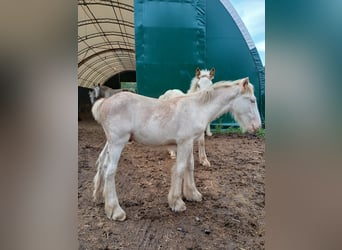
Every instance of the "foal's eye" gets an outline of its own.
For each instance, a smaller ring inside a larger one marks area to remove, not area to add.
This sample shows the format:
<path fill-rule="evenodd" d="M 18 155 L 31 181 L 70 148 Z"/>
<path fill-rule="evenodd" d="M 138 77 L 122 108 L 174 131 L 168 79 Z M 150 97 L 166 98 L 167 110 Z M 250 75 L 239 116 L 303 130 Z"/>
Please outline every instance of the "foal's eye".
<path fill-rule="evenodd" d="M 250 99 L 251 103 L 255 103 L 255 99 Z"/>

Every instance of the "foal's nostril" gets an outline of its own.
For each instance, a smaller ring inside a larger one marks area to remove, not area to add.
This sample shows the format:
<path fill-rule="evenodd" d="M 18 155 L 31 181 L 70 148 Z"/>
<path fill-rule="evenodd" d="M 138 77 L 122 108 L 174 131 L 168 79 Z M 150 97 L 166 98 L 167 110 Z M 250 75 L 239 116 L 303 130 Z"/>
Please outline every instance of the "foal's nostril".
<path fill-rule="evenodd" d="M 252 123 L 252 128 L 253 132 L 257 132 L 261 127 L 261 124 Z"/>

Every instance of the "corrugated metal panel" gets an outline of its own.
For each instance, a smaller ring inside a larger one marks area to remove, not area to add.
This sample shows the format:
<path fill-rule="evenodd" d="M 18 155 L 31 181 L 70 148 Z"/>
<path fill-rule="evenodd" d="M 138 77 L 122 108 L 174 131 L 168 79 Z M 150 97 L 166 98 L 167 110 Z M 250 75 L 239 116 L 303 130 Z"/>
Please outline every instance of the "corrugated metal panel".
<path fill-rule="evenodd" d="M 206 17 L 205 6 L 206 0 L 194 1 L 140 1 L 135 1 L 135 21 L 136 55 L 137 87 L 140 94 L 153 97 L 158 97 L 167 90 L 177 88 L 185 91 L 189 88 L 191 79 L 195 76 L 195 70 L 197 66 L 202 67 L 205 65 L 205 55 L 206 51 L 205 46 L 205 21 Z"/>
<path fill-rule="evenodd" d="M 263 122 L 265 113 L 264 106 L 264 70 L 259 55 L 251 38 L 241 19 L 228 1 L 221 1 L 215 0 L 213 1 L 207 0 L 206 38 L 207 58 L 207 64 L 213 65 L 216 69 L 215 76 L 215 81 L 226 80 L 233 80 L 242 78 L 248 76 L 255 89 L 255 93 Z M 218 119 L 212 123 L 215 124 L 221 122 L 225 125 L 230 125 L 234 122 L 228 113 L 222 116 L 222 120 Z"/>

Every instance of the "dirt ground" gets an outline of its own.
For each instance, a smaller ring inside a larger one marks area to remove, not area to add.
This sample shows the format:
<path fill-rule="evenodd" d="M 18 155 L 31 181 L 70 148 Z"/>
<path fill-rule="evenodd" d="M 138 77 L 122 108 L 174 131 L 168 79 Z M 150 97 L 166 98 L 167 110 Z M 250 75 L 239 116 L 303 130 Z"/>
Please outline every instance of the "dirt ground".
<path fill-rule="evenodd" d="M 78 213 L 79 223 L 78 227 L 79 249 L 212 249 L 264 249 L 265 239 L 265 139 L 252 135 L 215 135 L 206 138 L 206 151 L 212 166 L 210 168 L 201 166 L 198 160 L 197 145 L 194 152 L 195 164 L 195 181 L 198 189 L 203 195 L 203 202 L 186 202 L 187 210 L 180 213 L 175 213 L 170 210 L 167 203 L 167 196 L 170 186 L 171 170 L 174 160 L 170 159 L 167 151 L 141 145 L 134 142 L 127 144 L 122 153 L 116 177 L 117 191 L 120 204 L 126 212 L 127 218 L 124 222 L 109 221 L 106 216 L 104 210 L 104 204 L 97 205 L 92 201 L 93 179 L 96 172 L 95 162 L 105 142 L 105 138 L 102 128 L 91 118 L 83 118 L 79 123 Z"/>

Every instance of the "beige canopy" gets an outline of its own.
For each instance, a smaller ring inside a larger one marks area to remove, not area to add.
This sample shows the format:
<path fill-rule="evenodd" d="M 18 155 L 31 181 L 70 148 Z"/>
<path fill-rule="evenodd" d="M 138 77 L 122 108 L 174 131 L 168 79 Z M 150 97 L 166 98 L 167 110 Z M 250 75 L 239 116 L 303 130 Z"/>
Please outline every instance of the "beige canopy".
<path fill-rule="evenodd" d="M 96 84 L 102 84 L 112 76 L 121 72 L 136 69 L 135 54 L 134 23 L 134 8 L 133 4 L 134 0 L 78 0 L 78 82 L 79 86 L 91 88 Z"/>

